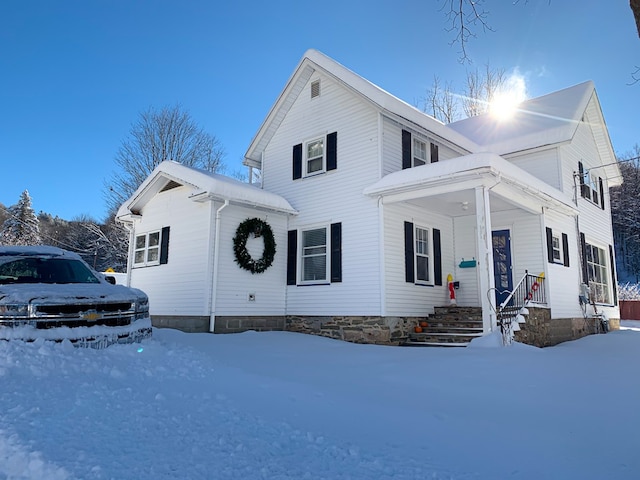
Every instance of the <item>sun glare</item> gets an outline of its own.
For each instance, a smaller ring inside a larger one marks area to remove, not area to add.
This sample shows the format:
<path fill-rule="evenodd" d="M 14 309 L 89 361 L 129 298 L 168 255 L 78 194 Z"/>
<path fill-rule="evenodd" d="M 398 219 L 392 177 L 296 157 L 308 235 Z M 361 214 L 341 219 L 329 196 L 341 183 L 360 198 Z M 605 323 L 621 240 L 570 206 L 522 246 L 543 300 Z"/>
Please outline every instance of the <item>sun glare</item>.
<path fill-rule="evenodd" d="M 507 80 L 504 85 L 502 90 L 496 93 L 489 107 L 491 114 L 501 120 L 505 120 L 511 118 L 517 110 L 519 105 L 526 97 L 526 85 L 523 77 L 514 72 Z"/>

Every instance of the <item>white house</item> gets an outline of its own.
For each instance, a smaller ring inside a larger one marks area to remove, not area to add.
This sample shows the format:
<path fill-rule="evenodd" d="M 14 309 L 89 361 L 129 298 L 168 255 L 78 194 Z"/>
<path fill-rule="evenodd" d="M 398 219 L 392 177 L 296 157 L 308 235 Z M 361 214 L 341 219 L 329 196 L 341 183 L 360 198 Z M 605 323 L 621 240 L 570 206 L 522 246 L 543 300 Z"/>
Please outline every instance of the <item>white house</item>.
<path fill-rule="evenodd" d="M 617 302 L 609 188 L 622 182 L 594 85 L 587 82 L 522 103 L 511 118 L 501 120 L 487 114 L 446 125 L 412 107 L 317 51 L 307 51 L 248 147 L 244 164 L 261 172 L 261 188 L 167 162 L 160 164 L 116 214 L 130 229 L 129 283 L 148 292 L 154 324 L 194 331 L 230 332 L 251 329 L 283 329 L 321 334 L 352 341 L 386 343 L 448 341 L 497 330 L 503 321 L 515 315 L 526 300 L 529 315 L 519 338 L 535 345 L 549 345 L 594 332 L 593 313 L 604 314 L 614 329 L 619 318 Z M 256 260 L 274 253 L 272 262 L 253 274 L 247 260 Z M 448 308 L 452 302 L 447 279 L 453 277 L 457 307 Z M 272 232 L 276 253 L 266 248 Z M 428 324 L 420 334 L 414 329 L 421 321 Z M 259 239 L 249 233 L 266 226 Z"/>

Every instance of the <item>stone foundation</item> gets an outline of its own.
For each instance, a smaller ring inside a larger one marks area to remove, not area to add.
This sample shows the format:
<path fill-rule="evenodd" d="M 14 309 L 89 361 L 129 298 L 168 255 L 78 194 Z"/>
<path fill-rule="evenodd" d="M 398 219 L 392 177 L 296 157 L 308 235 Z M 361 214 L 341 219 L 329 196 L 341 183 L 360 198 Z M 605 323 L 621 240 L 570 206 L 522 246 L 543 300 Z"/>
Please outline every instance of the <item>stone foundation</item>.
<path fill-rule="evenodd" d="M 152 315 L 151 318 L 153 327 L 160 328 L 170 328 L 179 330 L 190 333 L 201 333 L 209 331 L 209 316 L 184 316 Z"/>
<path fill-rule="evenodd" d="M 533 307 L 527 307 L 529 313 L 526 317 L 526 323 L 520 325 L 521 331 L 515 332 L 515 340 L 523 343 L 540 347 L 552 346 L 567 341 L 575 340 L 591 334 L 595 333 L 595 324 L 593 319 L 573 318 L 551 319 L 550 310 L 545 308 Z M 620 323 L 619 319 L 609 319 L 609 330 L 615 330 L 619 329 Z"/>
<path fill-rule="evenodd" d="M 251 330 L 258 331 L 280 331 L 285 330 L 285 316 L 216 316 L 215 321 L 215 329 L 214 333 L 238 333 Z"/>
<path fill-rule="evenodd" d="M 427 320 L 427 317 L 392 317 L 370 316 L 287 316 L 285 330 L 289 331 L 323 336 L 355 343 L 398 345 L 407 339 L 411 330 L 422 320 Z"/>

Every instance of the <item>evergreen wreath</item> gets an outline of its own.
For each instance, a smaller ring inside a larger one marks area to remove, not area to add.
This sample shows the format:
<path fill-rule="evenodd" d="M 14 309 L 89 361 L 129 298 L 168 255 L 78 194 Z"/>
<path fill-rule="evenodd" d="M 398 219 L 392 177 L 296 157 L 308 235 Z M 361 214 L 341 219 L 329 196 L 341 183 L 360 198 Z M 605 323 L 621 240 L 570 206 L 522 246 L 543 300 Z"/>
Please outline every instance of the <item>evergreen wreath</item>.
<path fill-rule="evenodd" d="M 268 269 L 272 264 L 276 251 L 276 244 L 272 230 L 268 223 L 258 218 L 251 218 L 245 220 L 239 224 L 233 241 L 234 245 L 235 261 L 242 268 L 251 272 L 252 274 L 261 273 Z M 262 257 L 255 261 L 247 251 L 246 244 L 250 234 L 253 234 L 255 238 L 263 237 L 264 243 L 264 249 Z"/>

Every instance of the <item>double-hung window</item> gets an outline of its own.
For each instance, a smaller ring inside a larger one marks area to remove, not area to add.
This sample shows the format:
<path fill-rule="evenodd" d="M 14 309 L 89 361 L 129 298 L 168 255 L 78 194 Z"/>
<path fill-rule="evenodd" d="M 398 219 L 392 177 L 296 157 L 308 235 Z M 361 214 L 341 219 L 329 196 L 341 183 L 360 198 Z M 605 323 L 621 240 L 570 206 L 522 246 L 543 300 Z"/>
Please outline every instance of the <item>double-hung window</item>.
<path fill-rule="evenodd" d="M 554 232 L 552 235 L 552 258 L 554 263 L 562 263 L 563 261 L 562 243 L 559 234 Z"/>
<path fill-rule="evenodd" d="M 305 175 L 309 175 L 325 171 L 324 139 L 324 138 L 315 139 L 306 143 L 305 146 L 305 152 L 306 156 L 305 161 Z"/>
<path fill-rule="evenodd" d="M 599 193 L 598 178 L 592 174 L 587 170 L 584 177 L 585 191 L 585 198 L 590 199 L 594 204 L 599 204 Z"/>
<path fill-rule="evenodd" d="M 610 276 L 608 272 L 607 257 L 605 250 L 596 246 L 586 243 L 585 250 L 587 269 L 587 277 L 590 289 L 590 294 L 594 302 L 607 304 L 611 303 L 610 289 L 608 280 Z"/>
<path fill-rule="evenodd" d="M 138 235 L 135 237 L 134 260 L 134 266 L 141 266 L 158 265 L 160 262 L 160 231 L 156 231 Z"/>
<path fill-rule="evenodd" d="M 322 227 L 309 230 L 302 230 L 301 255 L 301 276 L 302 282 L 323 282 L 328 280 L 328 269 L 327 254 L 328 250 L 327 233 L 327 227 Z"/>
<path fill-rule="evenodd" d="M 430 232 L 428 229 L 416 226 L 415 229 L 415 269 L 416 275 L 415 279 L 417 283 L 422 283 L 429 284 L 431 281 L 431 276 L 430 272 L 431 268 L 430 261 L 431 256 L 430 243 Z"/>
<path fill-rule="evenodd" d="M 428 162 L 427 151 L 427 144 L 419 139 L 413 138 L 413 167 L 424 165 Z"/>
<path fill-rule="evenodd" d="M 402 169 L 421 166 L 430 163 L 434 163 L 439 161 L 439 149 L 438 145 L 415 135 L 407 130 L 402 130 L 402 135 L 401 139 L 402 147 Z"/>

